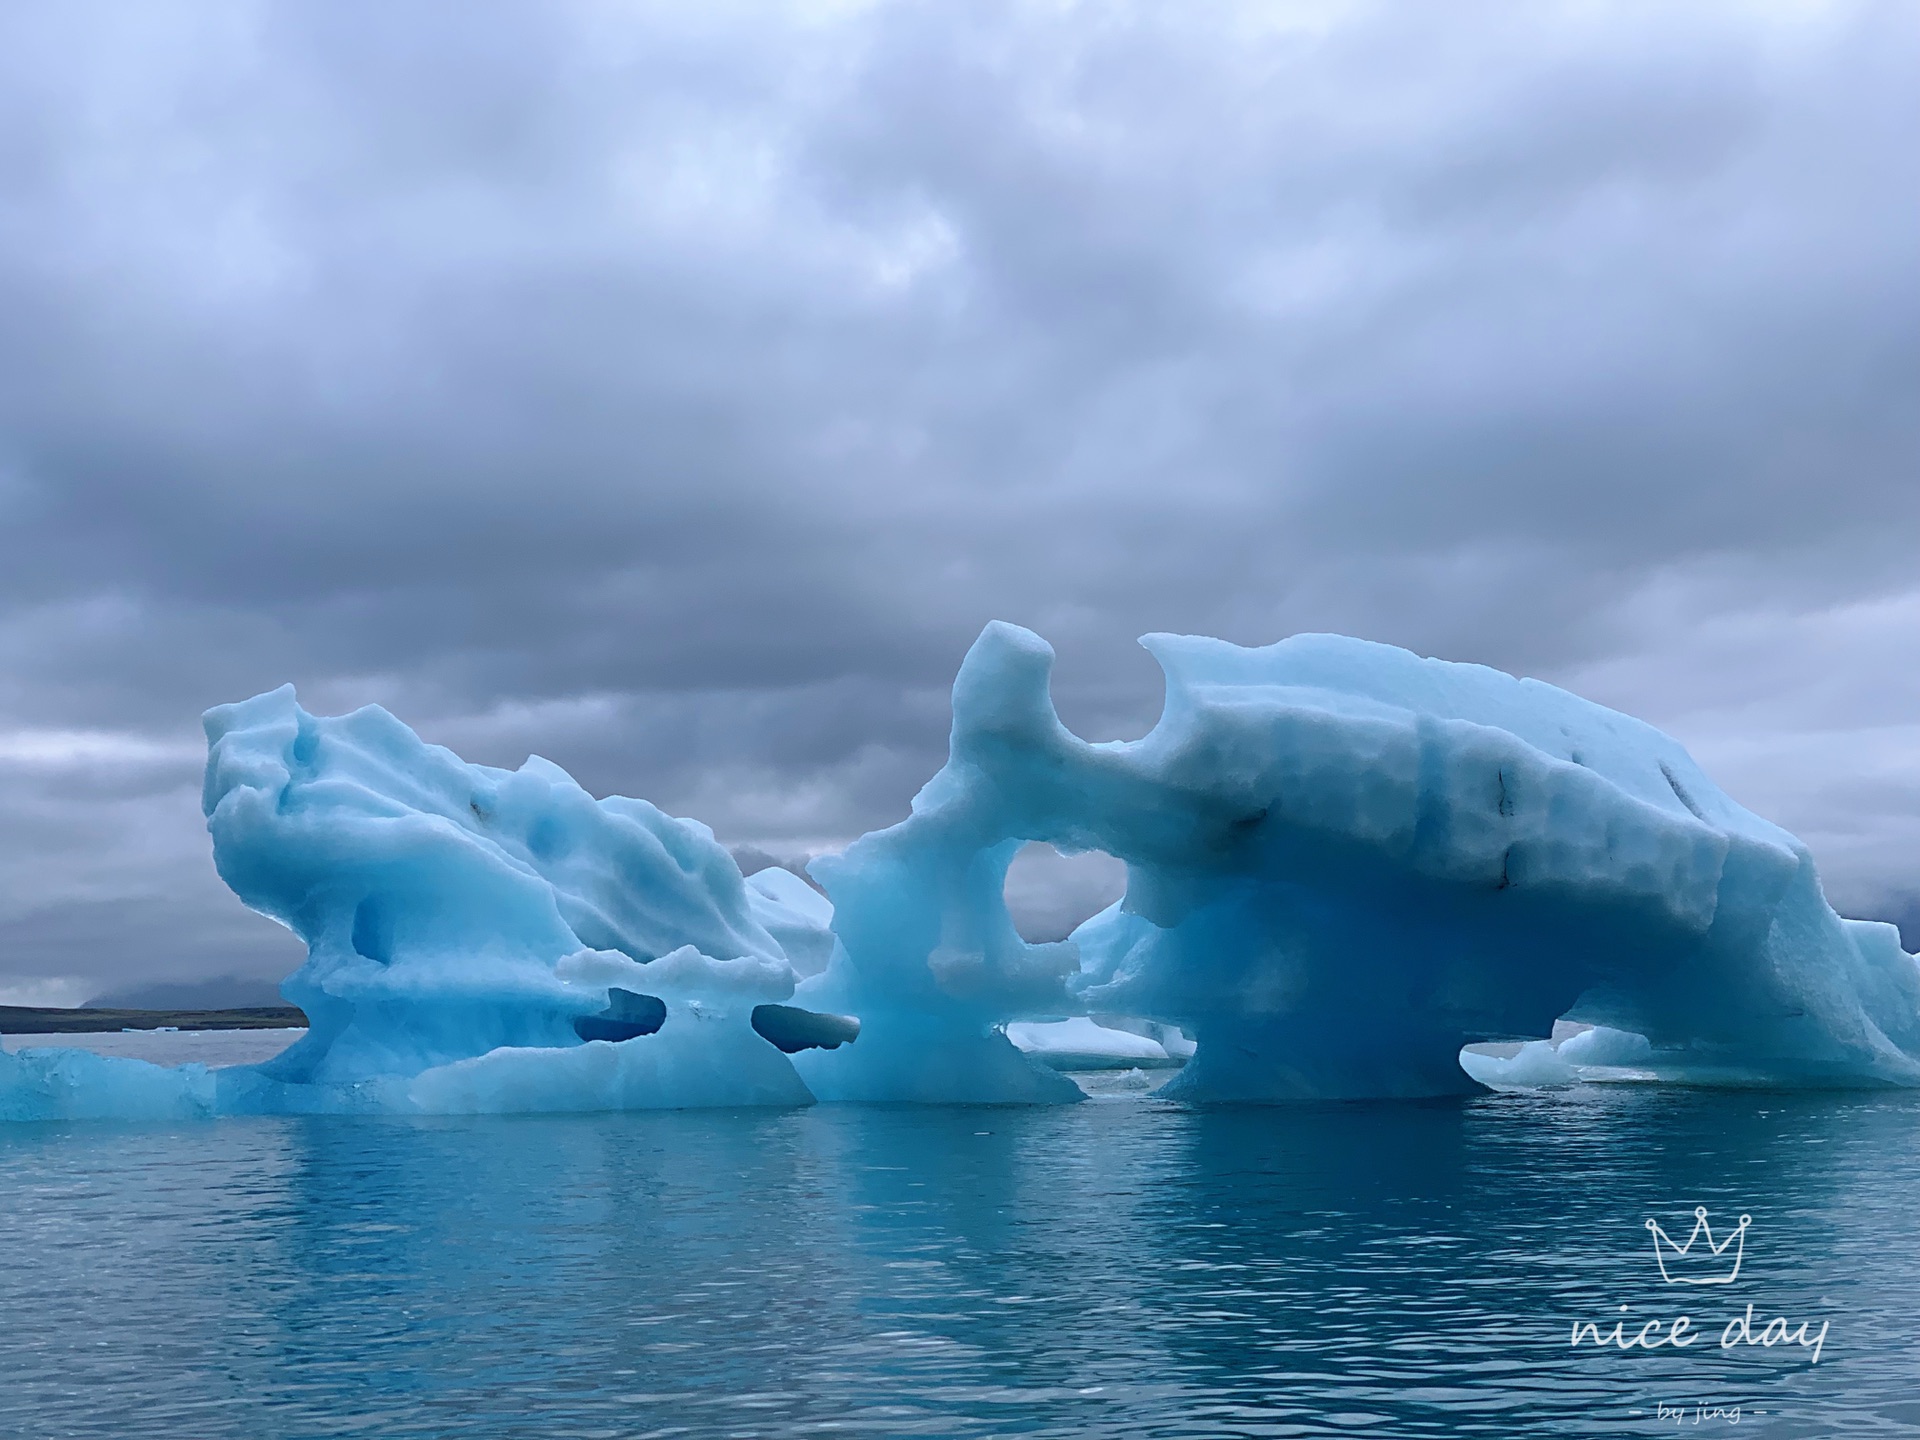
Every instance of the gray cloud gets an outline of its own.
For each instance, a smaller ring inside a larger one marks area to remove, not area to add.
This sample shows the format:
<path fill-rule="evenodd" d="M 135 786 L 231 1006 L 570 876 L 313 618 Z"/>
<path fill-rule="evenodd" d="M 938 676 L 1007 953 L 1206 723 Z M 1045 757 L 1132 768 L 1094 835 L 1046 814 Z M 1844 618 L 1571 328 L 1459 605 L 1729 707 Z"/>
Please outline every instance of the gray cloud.
<path fill-rule="evenodd" d="M 1132 637 L 1165 628 L 1255 642 L 1331 628 L 1545 676 L 1669 726 L 1746 800 L 1808 836 L 1844 904 L 1896 910 L 1920 895 L 1905 866 L 1920 824 L 1912 654 L 1920 377 L 1920 20 L 1895 3 L 1748 7 L 804 5 L 404 7 L 352 4 L 25 6 L 0 19 L 0 748 L 1 988 L 284 969 L 285 946 L 225 898 L 205 861 L 189 758 L 199 709 L 293 679 L 315 709 L 382 701 L 434 739 L 495 764 L 545 752 L 599 791 L 639 793 L 782 857 L 894 820 L 942 755 L 945 683 L 985 619 L 1017 619 L 1055 640 L 1064 718 L 1099 739 L 1140 731 L 1158 710 L 1158 677 Z"/>

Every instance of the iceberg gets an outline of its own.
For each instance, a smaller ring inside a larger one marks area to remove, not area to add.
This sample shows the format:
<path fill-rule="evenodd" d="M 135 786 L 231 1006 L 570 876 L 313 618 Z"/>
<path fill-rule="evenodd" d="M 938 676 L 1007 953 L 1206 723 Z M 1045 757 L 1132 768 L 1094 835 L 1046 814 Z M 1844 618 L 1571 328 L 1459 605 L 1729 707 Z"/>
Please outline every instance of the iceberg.
<path fill-rule="evenodd" d="M 910 818 L 812 866 L 835 906 L 833 963 L 798 989 L 800 1003 L 862 1015 L 873 1041 L 846 1058 L 811 1055 L 801 1069 L 817 1092 L 870 1100 L 935 1090 L 945 1099 L 1047 1098 L 999 1054 L 996 1023 L 1111 1010 L 1178 1025 L 1198 1039 L 1197 1054 L 1161 1093 L 1194 1101 L 1429 1096 L 1475 1089 L 1459 1054 L 1472 1041 L 1546 1035 L 1561 1017 L 1641 1037 L 1648 1072 L 1696 1084 L 1905 1085 L 1920 1083 L 1920 968 L 1890 926 L 1842 920 L 1825 902 L 1806 846 L 1730 800 L 1668 735 L 1550 685 L 1345 637 L 1305 634 L 1256 650 L 1202 637 L 1150 635 L 1141 641 L 1166 674 L 1166 705 L 1152 732 L 1135 742 L 1085 743 L 1061 725 L 1049 695 L 1052 648 L 1022 628 L 995 622 L 976 640 L 955 680 L 949 762 L 916 797 Z M 1110 853 L 1128 865 L 1126 895 L 1059 944 L 1028 945 L 1013 930 L 1000 892 L 1008 860 L 1024 841 Z"/>
<path fill-rule="evenodd" d="M 281 988 L 312 1022 L 307 1037 L 255 1072 L 270 1107 L 300 1086 L 299 1103 L 426 1110 L 596 1108 L 606 1103 L 792 1104 L 809 1098 L 788 1060 L 751 1030 L 752 1007 L 791 998 L 795 977 L 781 947 L 758 921 L 736 864 L 702 824 L 668 816 L 640 799 L 592 799 L 562 769 L 536 756 L 512 772 L 467 764 L 374 706 L 329 720 L 310 716 L 286 688 L 206 715 L 209 755 L 203 800 L 219 874 L 245 903 L 291 927 L 309 946 L 308 960 Z M 583 1038 L 576 1021 L 609 1015 L 615 990 L 653 999 L 664 1012 L 651 1045 L 631 1049 Z"/>
<path fill-rule="evenodd" d="M 974 642 L 955 678 L 949 756 L 902 820 L 808 866 L 820 889 L 785 869 L 746 876 L 707 828 L 636 799 L 593 797 L 539 756 L 511 771 L 466 763 L 375 706 L 330 719 L 307 714 L 290 686 L 208 712 L 204 806 L 218 872 L 241 900 L 300 934 L 309 954 L 281 990 L 311 1018 L 308 1035 L 268 1063 L 209 1071 L 49 1050 L 0 1058 L 0 1120 L 270 1112 L 448 1113 L 858 1101 L 1051 1104 L 1083 1098 L 1060 1064 L 1183 1065 L 1160 1093 L 1192 1102 L 1426 1096 L 1624 1076 L 1703 1084 L 1920 1085 L 1920 966 L 1890 926 L 1843 920 L 1826 903 L 1807 847 L 1725 796 L 1671 737 L 1550 685 L 1345 637 L 1307 634 L 1251 650 L 1204 637 L 1145 636 L 1167 680 L 1162 716 L 1141 740 L 1090 744 L 1065 729 L 1049 697 L 1053 650 L 1030 630 L 995 622 Z M 1024 941 L 1004 901 L 1008 865 L 1027 842 L 1116 856 L 1128 869 L 1124 896 L 1059 942 Z M 1556 1021 L 1588 1027 L 1554 1043 Z"/>
<path fill-rule="evenodd" d="M 797 930 L 820 920 L 792 894 L 750 891 L 733 860 L 705 827 L 628 798 L 593 799 L 556 766 L 535 756 L 514 772 L 467 764 L 374 706 L 332 719 L 309 715 L 288 686 L 205 715 L 209 749 L 203 799 L 218 872 L 244 903 L 292 928 L 309 946 L 306 961 L 281 987 L 310 1017 L 308 1034 L 270 1062 L 197 1074 L 55 1050 L 13 1058 L 0 1075 L 0 1112 L 33 1119 L 123 1112 L 181 1116 L 258 1111 L 443 1113 L 710 1105 L 794 1105 L 812 1100 L 788 1057 L 754 1027 L 756 1009 L 791 999 L 796 976 L 782 947 L 755 916 L 774 913 Z"/>

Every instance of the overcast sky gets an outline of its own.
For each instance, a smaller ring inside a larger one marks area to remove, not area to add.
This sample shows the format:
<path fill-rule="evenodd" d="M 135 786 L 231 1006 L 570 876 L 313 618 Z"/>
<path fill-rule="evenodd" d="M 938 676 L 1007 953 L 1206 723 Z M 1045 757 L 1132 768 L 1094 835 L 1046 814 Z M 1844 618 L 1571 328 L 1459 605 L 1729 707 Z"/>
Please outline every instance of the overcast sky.
<path fill-rule="evenodd" d="M 1897 915 L 1920 902 L 1920 9 L 1910 4 L 854 4 L 133 3 L 0 10 L 0 1001 L 71 1003 L 126 980 L 285 973 L 299 948 L 218 884 L 198 810 L 199 711 L 291 680 L 321 713 L 378 700 L 433 740 L 495 765 L 544 753 L 597 793 L 635 793 L 785 859 L 894 821 L 944 755 L 946 684 L 981 624 L 1005 617 L 1055 643 L 1062 716 L 1090 739 L 1141 733 L 1159 710 L 1159 675 L 1133 637 L 1165 629 L 1259 642 L 1333 629 L 1547 678 L 1670 729 L 1738 799 L 1808 839 L 1843 910 Z"/>

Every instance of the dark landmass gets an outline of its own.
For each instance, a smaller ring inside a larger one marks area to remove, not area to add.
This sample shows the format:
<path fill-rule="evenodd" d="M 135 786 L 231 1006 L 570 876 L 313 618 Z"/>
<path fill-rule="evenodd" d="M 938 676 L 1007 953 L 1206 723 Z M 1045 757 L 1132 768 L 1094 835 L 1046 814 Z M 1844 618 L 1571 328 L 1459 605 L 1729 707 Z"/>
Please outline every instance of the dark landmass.
<path fill-rule="evenodd" d="M 296 1006 L 281 1005 L 213 1010 L 159 1010 L 103 1008 L 65 1008 L 0 1006 L 0 1034 L 27 1034 L 117 1032 L 125 1029 L 152 1030 L 170 1026 L 182 1030 L 221 1030 L 307 1027 L 308 1019 Z"/>

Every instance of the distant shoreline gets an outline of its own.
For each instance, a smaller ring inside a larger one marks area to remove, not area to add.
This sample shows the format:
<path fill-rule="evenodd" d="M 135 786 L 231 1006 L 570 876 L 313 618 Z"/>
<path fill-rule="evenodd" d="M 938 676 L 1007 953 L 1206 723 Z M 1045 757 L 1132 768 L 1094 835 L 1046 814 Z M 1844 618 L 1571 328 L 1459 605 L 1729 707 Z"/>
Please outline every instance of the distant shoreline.
<path fill-rule="evenodd" d="M 125 1030 L 156 1030 L 169 1027 L 184 1030 L 224 1030 L 306 1028 L 308 1017 L 297 1007 L 283 1005 L 212 1010 L 153 1010 L 0 1006 L 0 1035 L 15 1035 L 117 1032 Z"/>

